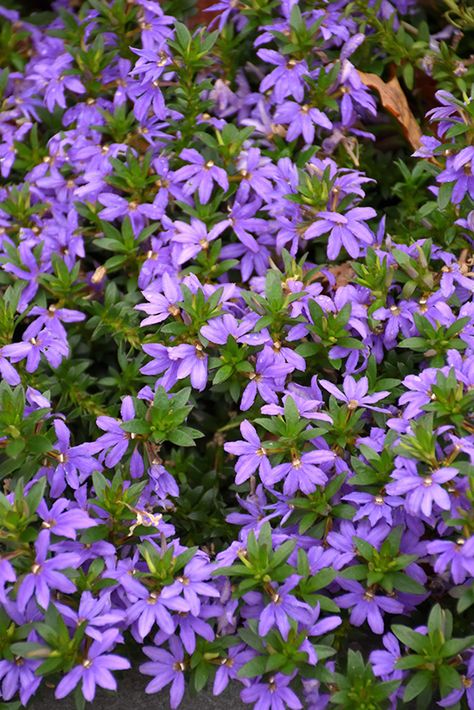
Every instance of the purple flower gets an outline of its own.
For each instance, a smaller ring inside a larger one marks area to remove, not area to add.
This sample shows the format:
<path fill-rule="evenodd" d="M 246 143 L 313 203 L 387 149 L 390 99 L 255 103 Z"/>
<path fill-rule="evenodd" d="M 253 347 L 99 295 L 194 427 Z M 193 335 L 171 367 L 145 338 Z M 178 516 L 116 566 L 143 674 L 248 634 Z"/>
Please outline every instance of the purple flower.
<path fill-rule="evenodd" d="M 240 424 L 240 431 L 245 441 L 228 442 L 223 446 L 226 452 L 239 456 L 235 469 L 236 473 L 236 484 L 239 485 L 247 480 L 258 470 L 261 479 L 269 480 L 270 476 L 271 468 L 267 453 L 262 444 L 253 425 L 249 421 L 245 420 Z"/>
<path fill-rule="evenodd" d="M 291 101 L 287 101 L 278 107 L 275 116 L 275 121 L 286 124 L 289 124 L 287 129 L 286 140 L 293 141 L 301 134 L 307 144 L 312 144 L 314 140 L 315 130 L 315 125 L 331 130 L 332 124 L 325 114 L 313 107 L 307 104 L 301 105 Z"/>
<path fill-rule="evenodd" d="M 194 149 L 184 149 L 180 154 L 180 158 L 191 164 L 178 169 L 174 174 L 174 179 L 179 182 L 185 181 L 183 188 L 184 194 L 191 195 L 198 189 L 199 199 L 202 204 L 206 204 L 210 200 L 214 181 L 225 191 L 227 191 L 229 184 L 226 171 L 216 166 L 212 160 L 207 161 Z"/>
<path fill-rule="evenodd" d="M 268 231 L 269 224 L 266 220 L 255 217 L 262 204 L 258 198 L 241 204 L 235 201 L 229 213 L 229 221 L 231 228 L 242 244 L 252 251 L 256 253 L 260 248 L 254 234 L 260 234 L 265 231 Z"/>
<path fill-rule="evenodd" d="M 426 547 L 428 553 L 436 556 L 434 565 L 434 569 L 438 574 L 443 572 L 450 566 L 451 575 L 455 584 L 462 584 L 467 577 L 474 577 L 474 535 L 467 540 L 460 536 L 456 541 L 444 540 L 437 540 L 429 542 Z"/>
<path fill-rule="evenodd" d="M 333 384 L 326 380 L 319 380 L 321 386 L 337 399 L 344 402 L 350 411 L 360 407 L 382 412 L 387 412 L 388 410 L 373 406 L 377 402 L 389 396 L 390 392 L 386 391 L 381 391 L 371 395 L 367 395 L 368 389 L 368 379 L 364 376 L 357 381 L 350 375 L 344 376 L 343 387 L 343 393 Z"/>
<path fill-rule="evenodd" d="M 10 386 L 15 386 L 21 383 L 21 379 L 14 367 L 10 363 L 4 355 L 3 348 L 0 347 L 0 375 Z"/>
<path fill-rule="evenodd" d="M 357 119 L 357 109 L 376 115 L 376 108 L 374 99 L 367 88 L 363 83 L 357 71 L 352 63 L 346 58 L 342 63 L 342 67 L 340 75 L 340 79 L 342 86 L 341 115 L 343 126 L 352 126 Z"/>
<path fill-rule="evenodd" d="M 399 643 L 396 637 L 392 633 L 388 633 L 383 636 L 382 643 L 386 650 L 376 650 L 371 653 L 369 658 L 373 668 L 374 675 L 381 677 L 385 680 L 391 680 L 403 678 L 403 672 L 395 668 L 396 662 L 400 659 L 402 655 Z"/>
<path fill-rule="evenodd" d="M 78 94 L 82 94 L 87 91 L 76 75 L 66 73 L 73 61 L 73 57 L 68 53 L 57 56 L 52 62 L 45 59 L 45 60 L 36 64 L 36 68 L 30 75 L 30 79 L 37 80 L 39 84 L 43 84 L 45 91 L 44 97 L 46 106 L 51 113 L 56 105 L 62 108 L 66 108 L 65 89 Z"/>
<path fill-rule="evenodd" d="M 6 559 L 0 559 L 0 603 L 6 603 L 7 599 L 7 594 L 9 590 L 5 591 L 5 585 L 8 581 L 14 583 L 16 580 L 16 576 L 15 571 L 13 567 L 10 562 Z"/>
<path fill-rule="evenodd" d="M 250 373 L 249 376 L 250 381 L 243 391 L 240 406 L 241 411 L 246 411 L 252 406 L 258 393 L 266 403 L 278 404 L 278 398 L 276 394 L 276 390 L 282 389 L 284 385 L 286 377 L 294 368 L 290 365 L 280 362 L 275 363 L 275 359 L 271 353 L 267 350 L 259 354 L 255 368 L 255 373 Z"/>
<path fill-rule="evenodd" d="M 28 659 L 18 659 L 12 660 L 2 659 L 0 663 L 1 696 L 2 700 L 7 701 L 12 699 L 16 693 L 19 693 L 21 704 L 26 706 L 29 700 L 39 687 L 42 679 L 35 673 L 41 662 Z"/>
<path fill-rule="evenodd" d="M 397 614 L 403 612 L 403 605 L 398 601 L 392 598 L 378 595 L 370 588 L 364 589 L 361 584 L 353 580 L 339 579 L 340 586 L 350 591 L 336 598 L 337 605 L 343 608 L 351 608 L 350 623 L 356 626 L 360 626 L 366 621 L 373 632 L 377 634 L 382 634 L 384 630 L 384 625 L 381 610 L 393 614 Z"/>
<path fill-rule="evenodd" d="M 273 589 L 269 602 L 260 613 L 258 631 L 259 635 L 263 637 L 267 635 L 271 629 L 276 626 L 285 640 L 287 639 L 291 628 L 289 619 L 294 619 L 304 624 L 308 624 L 311 620 L 311 608 L 306 604 L 300 601 L 293 596 L 289 592 L 297 586 L 301 578 L 299 575 L 290 575 L 286 582 L 277 589 Z"/>
<path fill-rule="evenodd" d="M 92 455 L 97 451 L 97 446 L 87 443 L 76 446 L 70 446 L 70 431 L 64 422 L 60 419 L 55 419 L 54 424 L 57 440 L 55 444 L 55 448 L 59 453 L 57 456 L 57 464 L 51 479 L 51 490 L 54 497 L 61 495 L 65 488 L 66 483 L 74 489 L 79 488 L 80 484 L 95 471 L 99 471 L 102 467 Z"/>
<path fill-rule="evenodd" d="M 385 520 L 388 524 L 392 525 L 393 519 L 392 513 L 394 508 L 398 508 L 404 504 L 404 500 L 396 496 L 386 496 L 381 493 L 377 494 L 372 494 L 361 492 L 356 492 L 345 495 L 342 499 L 356 504 L 360 506 L 353 518 L 354 521 L 367 517 L 371 524 L 374 525 L 380 520 Z"/>
<path fill-rule="evenodd" d="M 456 155 L 448 159 L 446 169 L 438 175 L 437 181 L 441 183 L 449 183 L 454 182 L 452 194 L 452 200 L 455 205 L 459 204 L 467 193 L 474 200 L 474 177 L 473 173 L 474 147 L 469 146 L 464 148 Z"/>
<path fill-rule="evenodd" d="M 75 591 L 76 587 L 63 573 L 65 568 L 77 566 L 80 557 L 74 553 L 61 553 L 47 559 L 48 552 L 50 547 L 50 532 L 46 530 L 41 530 L 35 543 L 36 556 L 30 570 L 23 578 L 18 586 L 17 601 L 19 610 L 24 611 L 29 600 L 34 595 L 38 604 L 45 610 L 49 607 L 51 591 L 58 590 L 64 593 L 70 593 Z"/>
<path fill-rule="evenodd" d="M 403 380 L 403 384 L 409 391 L 402 394 L 399 400 L 399 405 L 407 405 L 404 409 L 404 418 L 408 421 L 419 414 L 423 412 L 424 406 L 430 402 L 432 393 L 431 391 L 432 385 L 436 383 L 438 373 L 435 368 L 427 368 L 419 374 L 421 375 L 409 375 Z"/>
<path fill-rule="evenodd" d="M 238 677 L 238 672 L 243 665 L 251 660 L 255 654 L 253 650 L 247 648 L 242 644 L 229 647 L 226 658 L 220 659 L 220 663 L 215 676 L 213 687 L 213 695 L 220 695 L 228 685 L 230 680 L 236 680 Z M 244 683 L 249 684 L 248 679 Z"/>
<path fill-rule="evenodd" d="M 248 333 L 254 326 L 254 322 L 249 319 L 240 323 L 237 320 L 232 314 L 226 314 L 220 317 L 211 319 L 208 324 L 202 327 L 200 332 L 206 339 L 213 343 L 222 345 L 226 345 L 229 335 L 237 340 Z"/>
<path fill-rule="evenodd" d="M 210 580 L 213 568 L 207 560 L 196 555 L 185 567 L 182 573 L 175 580 L 175 588 L 181 591 L 189 607 L 189 611 L 195 616 L 199 615 L 201 607 L 199 595 L 217 598 L 220 596 L 219 590 L 204 580 Z"/>
<path fill-rule="evenodd" d="M 387 308 L 383 307 L 379 308 L 373 312 L 372 317 L 376 320 L 384 322 L 384 343 L 385 347 L 389 348 L 393 347 L 396 342 L 400 330 L 404 337 L 410 337 L 413 333 L 414 326 L 413 323 L 413 313 L 414 309 L 413 304 L 404 301 L 396 305 L 392 305 Z"/>
<path fill-rule="evenodd" d="M 305 239 L 312 239 L 330 231 L 327 252 L 328 259 L 333 260 L 337 258 L 343 246 L 352 258 L 359 257 L 361 250 L 361 244 L 366 245 L 372 244 L 374 240 L 374 235 L 362 221 L 376 217 L 375 209 L 370 208 L 356 207 L 351 209 L 343 215 L 336 212 L 319 212 L 317 221 L 306 230 L 304 234 Z"/>
<path fill-rule="evenodd" d="M 129 217 L 132 225 L 135 232 L 139 232 L 143 227 L 145 223 L 144 217 L 148 216 L 149 206 L 144 204 L 139 204 L 134 201 L 130 201 L 114 193 L 108 192 L 104 192 L 98 196 L 99 202 L 105 207 L 99 214 L 100 218 L 106 221 L 113 221 L 119 218 Z"/>
<path fill-rule="evenodd" d="M 206 621 L 189 613 L 180 612 L 176 617 L 176 623 L 179 630 L 179 635 L 186 651 L 190 654 L 194 653 L 196 646 L 196 634 L 210 642 L 214 640 L 215 636 L 213 629 Z"/>
<path fill-rule="evenodd" d="M 33 253 L 31 245 L 26 242 L 21 242 L 18 248 L 18 253 L 20 261 L 20 267 L 13 263 L 7 263 L 2 266 L 4 270 L 12 274 L 21 280 L 28 283 L 22 292 L 18 304 L 18 310 L 20 313 L 24 312 L 28 305 L 37 293 L 38 287 L 38 279 L 41 274 L 42 270 Z"/>
<path fill-rule="evenodd" d="M 209 243 L 217 238 L 227 227 L 229 223 L 227 219 L 218 223 L 208 232 L 205 224 L 200 220 L 193 217 L 190 224 L 178 220 L 174 222 L 175 231 L 173 242 L 179 245 L 177 253 L 177 263 L 180 265 L 192 259 L 202 251 L 206 251 L 209 247 Z"/>
<path fill-rule="evenodd" d="M 62 339 L 66 339 L 67 333 L 62 323 L 66 323 L 79 322 L 85 320 L 85 314 L 78 311 L 65 308 L 59 308 L 52 305 L 47 308 L 42 308 L 38 306 L 34 306 L 29 312 L 29 316 L 37 316 L 34 322 L 30 324 L 24 333 L 23 339 L 28 340 L 33 337 L 37 336 L 44 326 L 48 331 L 55 334 Z"/>
<path fill-rule="evenodd" d="M 70 501 L 64 498 L 60 498 L 54 502 L 49 510 L 44 500 L 41 501 L 36 512 L 43 521 L 42 527 L 50 531 L 56 535 L 72 539 L 76 539 L 77 531 L 95 526 L 96 522 L 90 518 L 88 514 L 80 508 L 72 508 L 68 509 L 70 505 Z"/>
<path fill-rule="evenodd" d="M 320 605 L 318 601 L 315 607 L 311 609 L 312 615 L 311 623 L 308 629 L 308 636 L 320 636 L 325 635 L 336 628 L 341 625 L 342 621 L 339 616 L 328 616 L 321 619 L 319 618 L 320 614 Z"/>
<path fill-rule="evenodd" d="M 79 604 L 78 610 L 76 611 L 66 604 L 56 603 L 57 608 L 65 619 L 70 624 L 72 628 L 76 628 L 84 622 L 87 624 L 85 632 L 88 636 L 96 640 L 101 641 L 105 632 L 100 630 L 105 626 L 120 625 L 125 619 L 126 614 L 123 610 L 111 608 L 110 595 L 107 593 L 98 598 L 94 598 L 90 591 L 83 591 Z"/>
<path fill-rule="evenodd" d="M 80 665 L 74 666 L 61 680 L 56 688 L 55 697 L 59 700 L 70 694 L 80 681 L 82 681 L 82 692 L 85 699 L 90 702 L 95 698 L 96 685 L 109 690 L 117 690 L 117 683 L 111 672 L 115 670 L 124 670 L 130 668 L 130 661 L 118 655 L 105 653 L 116 643 L 119 633 L 116 629 L 109 629 L 103 633 L 100 640 L 94 640 L 84 657 Z"/>
<path fill-rule="evenodd" d="M 283 491 L 285 495 L 293 495 L 297 490 L 301 490 L 305 494 L 313 493 L 318 485 L 323 485 L 327 482 L 328 476 L 315 464 L 334 463 L 336 455 L 333 451 L 310 451 L 299 456 L 295 456 L 290 463 L 279 464 L 273 468 L 267 480 L 262 479 L 265 485 L 272 485 L 284 478 Z"/>
<path fill-rule="evenodd" d="M 168 348 L 168 355 L 171 361 L 177 363 L 176 375 L 177 379 L 183 379 L 190 376 L 191 385 L 197 390 L 202 391 L 205 389 L 207 382 L 207 371 L 208 357 L 204 351 L 203 347 L 200 343 L 193 345 L 184 343 L 177 346 Z"/>
<path fill-rule="evenodd" d="M 241 699 L 247 703 L 255 703 L 254 707 L 258 710 L 283 710 L 286 706 L 292 710 L 299 710 L 303 707 L 293 690 L 289 686 L 293 676 L 285 675 L 278 673 L 268 679 L 267 683 L 257 681 L 241 692 Z"/>
<path fill-rule="evenodd" d="M 242 180 L 236 198 L 238 202 L 245 203 L 249 196 L 252 188 L 259 198 L 270 200 L 275 191 L 271 180 L 276 178 L 278 174 L 277 170 L 270 158 L 262 156 L 260 149 L 252 147 L 241 153 L 237 162 L 237 169 Z"/>
<path fill-rule="evenodd" d="M 303 101 L 305 88 L 305 84 L 303 77 L 308 74 L 308 66 L 304 60 L 300 61 L 293 59 L 289 59 L 285 56 L 273 50 L 261 49 L 257 53 L 262 60 L 276 67 L 270 73 L 266 75 L 260 85 L 260 91 L 265 92 L 272 87 L 275 102 L 280 105 L 287 96 L 292 96 L 298 102 Z"/>
<path fill-rule="evenodd" d="M 135 417 L 135 410 L 132 398 L 129 395 L 123 398 L 120 411 L 122 420 L 117 420 L 111 417 L 102 415 L 97 418 L 96 422 L 98 427 L 107 433 L 100 436 L 94 444 L 94 451 L 107 451 L 105 457 L 101 453 L 101 458 L 107 467 L 114 468 L 125 455 L 128 449 L 130 441 L 134 441 L 135 435 L 124 431 L 121 426 L 122 423 L 130 420 Z M 133 477 L 138 477 L 142 475 L 144 470 L 144 463 L 141 455 L 135 448 L 132 454 L 130 465 L 131 473 Z"/>
<path fill-rule="evenodd" d="M 180 591 L 179 583 L 175 583 L 164 587 L 160 592 L 150 592 L 147 588 L 142 585 L 137 583 L 133 588 L 133 596 L 139 599 L 133 602 L 127 610 L 127 620 L 132 623 L 138 620 L 138 633 L 142 640 L 148 634 L 155 623 L 164 631 L 168 634 L 173 634 L 175 629 L 175 624 L 169 610 L 180 612 L 185 612 L 189 611 L 189 604 L 179 595 Z"/>
<path fill-rule="evenodd" d="M 158 283 L 155 281 L 147 288 L 142 292 L 149 303 L 143 304 L 138 304 L 135 309 L 143 311 L 149 315 L 141 323 L 142 327 L 158 323 L 164 321 L 171 315 L 175 316 L 179 314 L 180 310 L 177 305 L 183 298 L 180 286 L 176 278 L 171 277 L 166 271 L 162 276 L 161 285 L 161 289 L 158 288 Z"/>
<path fill-rule="evenodd" d="M 148 470 L 149 475 L 152 481 L 157 494 L 161 499 L 165 499 L 169 496 L 176 497 L 179 495 L 179 488 L 174 478 L 165 468 L 162 464 L 152 462 L 152 464 Z"/>
<path fill-rule="evenodd" d="M 171 682 L 170 697 L 170 706 L 173 710 L 179 706 L 183 697 L 185 688 L 184 673 L 186 669 L 186 665 L 184 661 L 184 650 L 182 644 L 175 636 L 169 639 L 169 645 L 170 651 L 151 646 L 147 646 L 143 648 L 144 653 L 151 659 L 151 662 L 146 662 L 140 666 L 140 670 L 143 674 L 153 676 L 153 678 L 148 684 L 145 691 L 147 693 L 156 693 Z"/>
<path fill-rule="evenodd" d="M 443 697 L 441 701 L 438 701 L 438 706 L 449 709 L 459 703 L 464 695 L 469 710 L 474 710 L 474 656 L 471 656 L 468 665 L 466 673 L 461 676 L 461 687 L 453 689 L 447 696 Z"/>
<path fill-rule="evenodd" d="M 3 356 L 9 358 L 15 363 L 19 362 L 26 358 L 26 371 L 30 373 L 35 372 L 38 368 L 42 353 L 48 362 L 54 369 L 60 365 L 63 358 L 68 356 L 69 352 L 69 348 L 66 340 L 58 337 L 44 328 L 37 336 L 31 338 L 25 342 L 14 343 L 3 346 L 2 350 Z"/>
<path fill-rule="evenodd" d="M 411 465 L 409 469 L 404 468 L 396 469 L 392 474 L 393 481 L 385 487 L 388 494 L 402 495 L 407 494 L 405 504 L 406 510 L 413 515 L 423 514 L 428 517 L 432 514 L 433 503 L 445 510 L 449 510 L 451 506 L 449 494 L 441 485 L 454 478 L 458 473 L 456 468 L 444 467 L 431 472 L 423 477 L 417 474 L 415 462 L 407 461 Z"/>

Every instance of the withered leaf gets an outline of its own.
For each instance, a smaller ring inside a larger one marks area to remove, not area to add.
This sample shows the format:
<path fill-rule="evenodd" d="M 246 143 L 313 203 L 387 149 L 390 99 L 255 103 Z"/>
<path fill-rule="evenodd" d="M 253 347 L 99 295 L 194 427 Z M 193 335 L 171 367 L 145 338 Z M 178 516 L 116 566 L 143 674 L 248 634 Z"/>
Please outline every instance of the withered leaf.
<path fill-rule="evenodd" d="M 406 97 L 395 74 L 388 82 L 384 81 L 376 74 L 357 71 L 363 83 L 370 88 L 375 89 L 379 94 L 382 105 L 397 121 L 401 127 L 406 138 L 415 149 L 420 148 L 422 132 L 419 125 L 408 104 Z"/>

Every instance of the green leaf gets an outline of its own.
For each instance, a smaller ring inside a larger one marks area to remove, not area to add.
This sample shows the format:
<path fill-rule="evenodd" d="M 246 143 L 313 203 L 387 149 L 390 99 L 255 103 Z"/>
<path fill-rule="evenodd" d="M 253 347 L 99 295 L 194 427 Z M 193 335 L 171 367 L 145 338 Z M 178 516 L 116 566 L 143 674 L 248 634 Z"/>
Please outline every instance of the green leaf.
<path fill-rule="evenodd" d="M 429 640 L 426 636 L 412 630 L 409 627 L 395 624 L 391 627 L 394 634 L 403 644 L 421 654 L 429 645 Z"/>
<path fill-rule="evenodd" d="M 432 680 L 432 676 L 430 672 L 426 671 L 418 671 L 415 675 L 411 677 L 406 686 L 403 698 L 404 702 L 409 702 L 422 693 L 430 684 Z"/>
<path fill-rule="evenodd" d="M 38 435 L 33 435 L 28 438 L 27 442 L 29 451 L 30 451 L 36 454 L 42 454 L 47 452 L 51 450 L 52 446 L 51 442 L 46 436 Z"/>
<path fill-rule="evenodd" d="M 267 656 L 257 656 L 242 666 L 238 672 L 238 676 L 241 678 L 251 678 L 256 677 L 265 673 L 267 662 Z"/>
<path fill-rule="evenodd" d="M 446 658 L 453 656 L 455 656 L 466 649 L 474 646 L 474 636 L 472 635 L 464 638 L 457 638 L 451 639 L 445 642 L 442 647 L 441 651 L 441 655 Z"/>
<path fill-rule="evenodd" d="M 120 425 L 122 430 L 128 433 L 132 433 L 136 434 L 145 435 L 150 432 L 150 426 L 148 422 L 138 419 L 132 419 L 124 422 Z"/>

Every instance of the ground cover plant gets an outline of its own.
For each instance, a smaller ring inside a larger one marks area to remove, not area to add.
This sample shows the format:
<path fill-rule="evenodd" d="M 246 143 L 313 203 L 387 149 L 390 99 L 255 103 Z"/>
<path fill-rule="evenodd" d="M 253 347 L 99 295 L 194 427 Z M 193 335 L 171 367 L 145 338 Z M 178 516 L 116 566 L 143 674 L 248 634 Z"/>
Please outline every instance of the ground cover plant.
<path fill-rule="evenodd" d="M 73 694 L 78 709 L 94 701 L 97 686 L 112 691 L 132 664 L 146 676 L 148 693 L 169 693 L 170 708 L 178 707 L 186 687 L 198 694 L 207 684 L 217 696 L 232 682 L 240 683 L 242 700 L 258 710 L 345 708 L 474 708 L 474 323 L 472 253 L 474 226 L 474 14 L 469 3 L 402 0 L 220 0 L 213 5 L 179 0 L 58 0 L 40 13 L 30 3 L 4 2 L 0 10 L 0 479 L 0 708 L 14 710 L 47 687 L 57 700 Z"/>

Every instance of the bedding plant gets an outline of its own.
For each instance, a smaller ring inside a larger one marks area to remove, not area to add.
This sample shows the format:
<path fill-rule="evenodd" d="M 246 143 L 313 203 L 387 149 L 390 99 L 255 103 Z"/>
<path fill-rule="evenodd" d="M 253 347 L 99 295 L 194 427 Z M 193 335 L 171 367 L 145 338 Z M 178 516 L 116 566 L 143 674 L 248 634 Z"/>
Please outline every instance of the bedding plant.
<path fill-rule="evenodd" d="M 0 12 L 0 286 L 0 690 L 3 710 L 26 706 L 39 690 L 59 700 L 73 693 L 78 709 L 93 701 L 98 686 L 112 692 L 131 665 L 145 675 L 146 693 L 169 693 L 169 707 L 178 708 L 186 688 L 221 694 L 229 683 L 240 684 L 242 701 L 259 710 L 338 707 L 371 710 L 390 708 L 474 708 L 474 322 L 472 252 L 474 225 L 474 16 L 469 3 L 402 0 L 220 0 L 195 6 L 182 0 L 56 0 L 48 11 L 4 0 Z"/>

